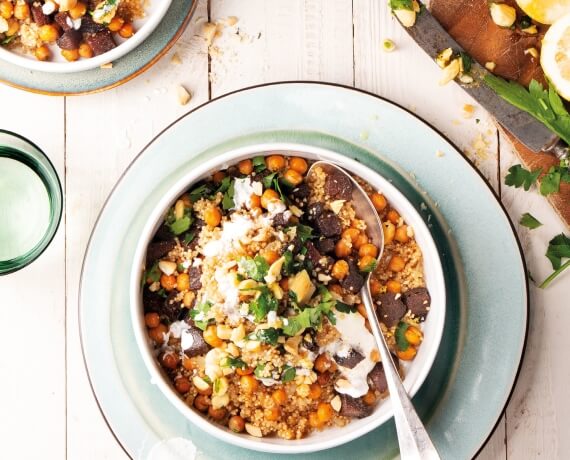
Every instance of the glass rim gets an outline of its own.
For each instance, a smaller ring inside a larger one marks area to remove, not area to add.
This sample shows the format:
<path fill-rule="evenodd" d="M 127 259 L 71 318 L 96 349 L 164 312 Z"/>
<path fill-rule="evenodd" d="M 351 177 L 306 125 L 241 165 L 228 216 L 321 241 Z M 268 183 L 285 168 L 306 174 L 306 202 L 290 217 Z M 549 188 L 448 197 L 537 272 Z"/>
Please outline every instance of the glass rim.
<path fill-rule="evenodd" d="M 34 246 L 23 254 L 7 260 L 0 260 L 0 276 L 7 275 L 15 272 L 29 265 L 41 256 L 54 239 L 62 219 L 63 209 L 63 191 L 60 179 L 52 162 L 38 146 L 23 136 L 8 130 L 0 129 L 0 153 L 0 157 L 13 159 L 26 165 L 40 178 L 46 189 L 48 195 L 50 207 L 49 224 L 44 234 Z"/>

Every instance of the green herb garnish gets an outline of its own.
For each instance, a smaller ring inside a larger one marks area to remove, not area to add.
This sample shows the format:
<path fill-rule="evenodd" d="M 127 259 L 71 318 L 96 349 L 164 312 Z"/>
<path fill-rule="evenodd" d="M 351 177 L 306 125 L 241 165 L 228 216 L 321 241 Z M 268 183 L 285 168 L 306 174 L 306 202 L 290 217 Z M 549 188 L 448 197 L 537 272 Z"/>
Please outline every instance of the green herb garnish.
<path fill-rule="evenodd" d="M 231 184 L 232 178 L 229 176 L 225 176 L 222 180 L 219 186 L 216 190 L 216 194 L 219 193 L 225 193 L 229 188 Z"/>
<path fill-rule="evenodd" d="M 158 262 L 157 260 L 152 266 L 145 274 L 145 280 L 149 280 L 152 282 L 159 282 L 161 277 L 161 271 L 158 266 Z"/>
<path fill-rule="evenodd" d="M 461 51 L 460 53 L 459 51 L 459 56 L 461 59 L 462 66 L 463 70 L 462 70 L 465 74 L 469 73 L 472 67 L 473 62 L 473 58 L 465 52 Z"/>
<path fill-rule="evenodd" d="M 300 224 L 296 226 L 297 229 L 296 234 L 300 241 L 303 243 L 313 238 L 312 231 L 313 233 L 313 229 L 306 225 Z"/>
<path fill-rule="evenodd" d="M 261 322 L 266 316 L 270 311 L 277 311 L 278 306 L 278 302 L 275 298 L 270 292 L 268 286 L 262 286 L 260 290 L 261 292 L 259 296 L 254 300 L 250 302 L 249 306 L 249 310 L 254 316 L 256 322 Z"/>
<path fill-rule="evenodd" d="M 242 359 L 233 357 L 231 356 L 227 356 L 223 362 L 222 366 L 225 367 L 238 368 L 243 369 L 247 368 L 247 365 Z"/>
<path fill-rule="evenodd" d="M 346 313 L 354 313 L 357 311 L 357 307 L 353 305 L 349 305 L 339 301 L 337 301 L 335 307 L 339 312 Z"/>
<path fill-rule="evenodd" d="M 266 175 L 268 176 L 263 177 L 262 182 L 263 186 L 267 189 L 268 188 L 272 188 L 273 182 L 276 177 L 278 173 L 277 172 L 273 172 L 273 173 Z"/>
<path fill-rule="evenodd" d="M 275 328 L 271 327 L 269 328 L 257 330 L 256 337 L 259 341 L 275 346 L 277 345 L 279 336 L 279 330 Z"/>
<path fill-rule="evenodd" d="M 413 1 L 411 0 L 389 0 L 389 7 L 393 10 L 413 10 Z"/>
<path fill-rule="evenodd" d="M 545 196 L 550 194 L 559 192 L 560 188 L 560 184 L 563 182 L 570 183 L 570 171 L 568 168 L 568 159 L 564 160 L 561 160 L 560 165 L 550 167 L 547 173 L 541 178 L 540 193 Z"/>
<path fill-rule="evenodd" d="M 545 288 L 559 275 L 570 266 L 570 260 L 568 260 L 562 265 L 562 259 L 565 258 L 570 259 L 570 238 L 562 233 L 552 239 L 549 244 L 546 254 L 546 256 L 550 261 L 554 270 L 554 272 L 544 280 L 540 287 Z"/>
<path fill-rule="evenodd" d="M 289 366 L 285 366 L 283 369 L 281 376 L 281 380 L 284 384 L 285 383 L 292 381 L 296 376 L 296 369 L 293 367 Z"/>
<path fill-rule="evenodd" d="M 531 171 L 524 168 L 520 165 L 515 165 L 509 168 L 507 176 L 505 178 L 505 184 L 509 186 L 513 186 L 516 188 L 523 186 L 525 191 L 528 191 L 530 188 L 536 181 L 542 170 L 541 168 Z"/>
<path fill-rule="evenodd" d="M 7 45 L 13 41 L 17 36 L 18 35 L 14 34 L 11 36 L 7 37 L 3 40 L 0 43 L 0 45 Z"/>
<path fill-rule="evenodd" d="M 192 222 L 192 219 L 190 215 L 186 215 L 170 224 L 169 227 L 172 233 L 176 235 L 179 235 L 189 230 L 190 227 Z"/>
<path fill-rule="evenodd" d="M 529 28 L 532 24 L 531 19 L 529 16 L 525 15 L 521 17 L 521 18 L 519 21 L 519 26 L 521 29 L 525 29 Z"/>
<path fill-rule="evenodd" d="M 372 260 L 371 262 L 364 267 L 361 271 L 362 272 L 366 273 L 370 273 L 374 271 L 377 265 L 377 260 Z"/>
<path fill-rule="evenodd" d="M 262 156 L 257 156 L 252 159 L 252 161 L 255 172 L 260 172 L 266 169 L 265 158 Z"/>
<path fill-rule="evenodd" d="M 541 226 L 543 224 L 542 223 L 529 213 L 526 213 L 521 216 L 519 223 L 524 226 L 530 229 L 535 229 Z"/>
<path fill-rule="evenodd" d="M 245 273 L 248 277 L 256 281 L 261 282 L 268 273 L 269 269 L 269 265 L 267 261 L 261 256 L 257 256 L 254 258 L 242 258 L 239 262 L 239 266 Z"/>
<path fill-rule="evenodd" d="M 202 330 L 205 330 L 210 320 L 206 319 L 208 313 L 211 309 L 213 305 L 210 301 L 207 301 L 195 306 L 191 311 L 190 309 L 189 315 L 194 321 L 195 325 Z M 198 320 L 196 318 L 199 316 L 202 318 Z"/>
<path fill-rule="evenodd" d="M 187 245 L 191 243 L 195 237 L 195 233 L 194 232 L 190 232 L 185 234 L 183 239 L 183 243 Z"/>
<path fill-rule="evenodd" d="M 409 347 L 409 343 L 405 336 L 405 332 L 406 332 L 409 326 L 406 322 L 400 321 L 397 326 L 395 332 L 396 346 L 402 351 L 406 351 Z"/>
<path fill-rule="evenodd" d="M 263 378 L 263 376 L 262 375 L 265 368 L 265 363 L 263 363 L 257 365 L 254 370 L 254 375 L 258 378 Z"/>
<path fill-rule="evenodd" d="M 222 201 L 222 206 L 224 210 L 228 210 L 234 207 L 235 206 L 234 197 L 234 189 L 235 181 L 232 180 L 224 194 Z"/>

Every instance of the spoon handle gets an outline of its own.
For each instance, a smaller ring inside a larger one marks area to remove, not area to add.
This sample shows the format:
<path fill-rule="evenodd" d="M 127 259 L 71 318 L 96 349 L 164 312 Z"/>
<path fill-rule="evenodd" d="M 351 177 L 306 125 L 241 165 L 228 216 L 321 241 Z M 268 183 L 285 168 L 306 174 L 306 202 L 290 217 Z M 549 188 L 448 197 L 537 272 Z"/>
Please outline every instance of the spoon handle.
<path fill-rule="evenodd" d="M 392 359 L 391 354 L 380 327 L 367 282 L 362 292 L 363 300 L 369 318 L 369 322 L 374 336 L 379 347 L 393 410 L 400 451 L 401 460 L 435 460 L 440 458 L 403 385 Z"/>

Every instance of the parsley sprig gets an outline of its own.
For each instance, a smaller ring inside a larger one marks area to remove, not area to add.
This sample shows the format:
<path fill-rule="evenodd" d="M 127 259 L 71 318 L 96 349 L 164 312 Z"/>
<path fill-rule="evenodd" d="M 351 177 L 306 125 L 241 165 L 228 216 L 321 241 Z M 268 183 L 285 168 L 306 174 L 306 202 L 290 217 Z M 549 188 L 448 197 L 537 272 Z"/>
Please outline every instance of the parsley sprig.
<path fill-rule="evenodd" d="M 553 193 L 559 192 L 561 183 L 570 183 L 570 170 L 568 166 L 568 159 L 561 160 L 559 165 L 552 166 L 542 177 L 539 190 L 542 195 L 547 196 Z M 517 188 L 523 187 L 525 191 L 528 191 L 532 185 L 536 182 L 543 170 L 542 168 L 535 169 L 530 171 L 519 165 L 515 165 L 508 169 L 508 173 L 505 179 L 505 184 Z"/>
<path fill-rule="evenodd" d="M 540 288 L 545 288 L 559 275 L 570 266 L 570 238 L 562 233 L 552 239 L 549 244 L 546 254 L 546 256 L 550 261 L 554 270 L 552 274 L 546 278 L 540 286 Z M 564 258 L 568 259 L 563 265 L 562 261 Z"/>
<path fill-rule="evenodd" d="M 543 225 L 542 224 L 542 223 L 529 213 L 526 213 L 521 216 L 519 223 L 524 226 L 530 229 L 535 229 Z"/>

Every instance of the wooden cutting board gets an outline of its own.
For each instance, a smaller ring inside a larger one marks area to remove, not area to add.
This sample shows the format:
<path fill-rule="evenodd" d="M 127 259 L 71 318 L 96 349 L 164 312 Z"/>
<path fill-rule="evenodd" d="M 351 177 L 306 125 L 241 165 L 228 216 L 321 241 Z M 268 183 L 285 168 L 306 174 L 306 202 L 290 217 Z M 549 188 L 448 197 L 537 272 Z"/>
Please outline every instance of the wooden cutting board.
<path fill-rule="evenodd" d="M 540 26 L 538 35 L 529 35 L 516 30 L 500 28 L 491 19 L 487 0 L 431 0 L 429 6 L 432 13 L 464 49 L 475 59 L 483 65 L 488 62 L 494 62 L 496 66 L 494 72 L 502 77 L 518 81 L 526 85 L 534 78 L 544 83 L 544 77 L 538 61 L 524 50 L 534 47 L 539 51 L 542 37 L 547 26 Z M 528 169 L 542 168 L 544 173 L 559 161 L 550 154 L 532 152 L 507 132 L 506 134 L 523 165 Z M 570 229 L 570 184 L 562 184 L 560 193 L 552 194 L 547 199 Z M 507 0 L 504 2 L 516 6 L 515 0 Z"/>

